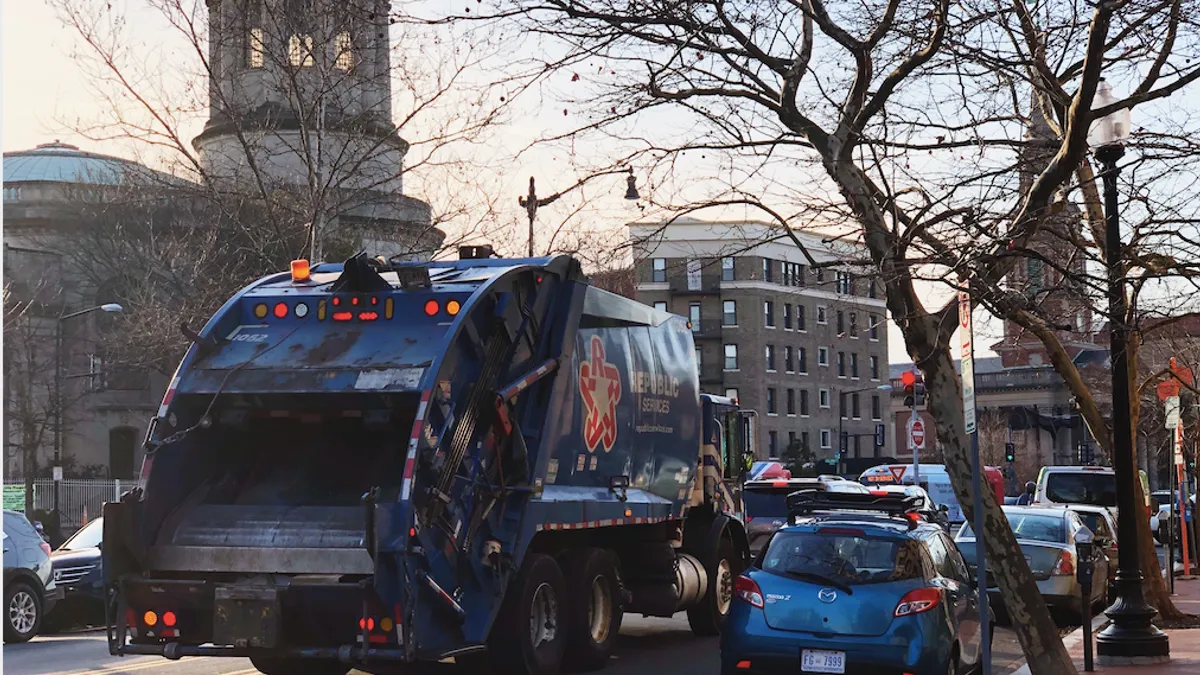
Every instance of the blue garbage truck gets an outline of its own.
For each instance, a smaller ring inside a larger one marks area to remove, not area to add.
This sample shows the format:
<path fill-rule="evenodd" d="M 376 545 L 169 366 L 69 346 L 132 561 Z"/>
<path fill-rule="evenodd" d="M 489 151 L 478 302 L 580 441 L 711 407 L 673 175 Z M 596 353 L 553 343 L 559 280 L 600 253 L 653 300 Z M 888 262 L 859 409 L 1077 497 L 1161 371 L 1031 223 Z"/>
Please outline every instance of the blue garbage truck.
<path fill-rule="evenodd" d="M 191 342 L 147 431 L 140 483 L 116 502 L 105 505 L 103 562 L 109 651 L 115 655 L 246 657 L 267 675 L 343 675 L 353 668 L 378 673 L 405 672 L 424 662 L 448 661 L 529 675 L 601 668 L 610 657 L 624 612 L 665 618 L 684 610 L 695 635 L 716 635 L 731 603 L 734 579 L 750 562 L 737 491 L 753 417 L 728 398 L 700 394 L 693 335 L 687 320 L 591 286 L 575 258 L 498 259 L 488 247 L 464 247 L 453 261 L 399 262 L 358 255 L 341 264 L 294 262 L 290 271 L 266 276 L 237 293 L 198 331 L 180 326 Z"/>

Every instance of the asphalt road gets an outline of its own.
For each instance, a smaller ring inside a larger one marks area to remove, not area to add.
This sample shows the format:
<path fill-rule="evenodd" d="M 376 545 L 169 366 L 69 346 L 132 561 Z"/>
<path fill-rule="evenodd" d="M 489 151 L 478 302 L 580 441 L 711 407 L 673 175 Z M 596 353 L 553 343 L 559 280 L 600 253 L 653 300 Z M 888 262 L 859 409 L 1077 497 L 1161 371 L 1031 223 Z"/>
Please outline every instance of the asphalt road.
<path fill-rule="evenodd" d="M 5 645 L 2 650 L 5 675 L 122 675 L 127 673 L 141 675 L 252 675 L 257 673 L 246 659 L 214 659 L 186 658 L 174 662 L 155 657 L 112 657 L 108 655 L 102 630 L 38 637 L 26 644 Z M 613 663 L 602 672 L 608 675 L 661 675 L 665 673 L 686 673 L 690 675 L 719 675 L 719 649 L 717 640 L 696 638 L 690 634 L 684 614 L 668 620 L 626 617 Z M 997 627 L 993 654 L 994 674 L 1001 675 L 1020 667 L 1020 650 L 1011 631 Z"/>

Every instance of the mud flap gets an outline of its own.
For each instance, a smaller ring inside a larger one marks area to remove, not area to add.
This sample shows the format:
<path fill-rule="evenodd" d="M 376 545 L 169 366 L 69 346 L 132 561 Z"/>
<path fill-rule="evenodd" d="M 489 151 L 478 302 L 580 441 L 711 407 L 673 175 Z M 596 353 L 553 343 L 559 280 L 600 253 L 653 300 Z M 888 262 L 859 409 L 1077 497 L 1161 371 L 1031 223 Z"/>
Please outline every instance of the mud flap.
<path fill-rule="evenodd" d="M 225 644 L 240 647 L 273 648 L 279 645 L 281 614 L 278 588 L 247 586 L 218 586 L 215 590 L 213 635 L 215 644 Z"/>

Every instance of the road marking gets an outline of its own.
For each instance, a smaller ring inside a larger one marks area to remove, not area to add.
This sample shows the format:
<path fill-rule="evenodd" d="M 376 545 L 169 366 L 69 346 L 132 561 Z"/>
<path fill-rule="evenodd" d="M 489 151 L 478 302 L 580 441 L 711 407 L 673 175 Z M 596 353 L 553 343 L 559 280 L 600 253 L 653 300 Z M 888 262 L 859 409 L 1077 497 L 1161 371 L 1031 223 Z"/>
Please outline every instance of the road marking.
<path fill-rule="evenodd" d="M 68 672 L 62 675 L 104 675 L 112 673 L 122 673 L 139 671 L 157 667 L 165 667 L 182 662 L 153 656 L 151 661 L 143 661 L 139 660 L 127 666 L 121 665 L 106 666 Z M 255 668 L 240 670 L 217 674 L 219 675 L 250 675 L 260 672 Z M 198 657 L 185 657 L 185 659 L 190 660 Z"/>

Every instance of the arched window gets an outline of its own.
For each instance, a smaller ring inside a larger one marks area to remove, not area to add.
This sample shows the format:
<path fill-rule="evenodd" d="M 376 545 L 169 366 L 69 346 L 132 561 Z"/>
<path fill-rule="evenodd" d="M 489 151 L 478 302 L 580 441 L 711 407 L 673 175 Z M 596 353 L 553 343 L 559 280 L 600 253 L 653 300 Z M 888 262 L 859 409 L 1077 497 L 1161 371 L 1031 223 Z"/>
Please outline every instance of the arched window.
<path fill-rule="evenodd" d="M 314 10 L 312 0 L 288 0 L 286 7 L 286 22 L 289 28 L 288 48 L 289 62 L 293 67 L 312 67 L 314 63 L 313 50 L 314 46 L 312 26 Z"/>
<path fill-rule="evenodd" d="M 109 430 L 109 477 L 115 479 L 127 479 L 135 477 L 135 469 L 134 465 L 137 439 L 137 430 L 131 427 L 118 427 Z"/>

